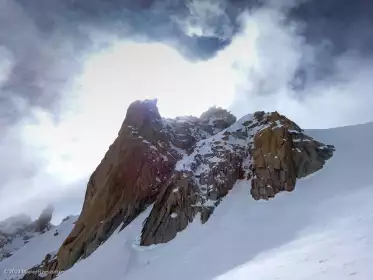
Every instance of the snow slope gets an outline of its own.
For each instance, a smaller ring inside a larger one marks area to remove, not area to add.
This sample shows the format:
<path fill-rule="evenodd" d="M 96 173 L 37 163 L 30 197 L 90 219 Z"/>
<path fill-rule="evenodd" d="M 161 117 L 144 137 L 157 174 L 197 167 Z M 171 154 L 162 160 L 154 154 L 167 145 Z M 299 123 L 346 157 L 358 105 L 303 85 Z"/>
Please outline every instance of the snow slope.
<path fill-rule="evenodd" d="M 249 183 L 244 181 L 237 182 L 233 189 L 216 209 L 208 222 L 202 226 L 198 218 L 174 239 L 169 243 L 145 248 L 138 245 L 142 222 L 146 218 L 148 213 L 144 213 L 122 231 L 116 233 L 88 258 L 79 262 L 71 269 L 59 276 L 57 280 L 75 280 L 88 279 L 92 280 L 111 279 L 142 280 L 154 279 L 171 280 L 177 279 L 182 280 L 239 280 L 243 279 L 268 280 L 345 280 L 350 279 L 373 280 L 373 183 L 370 176 L 373 172 L 373 122 L 368 124 L 325 130 L 308 130 L 307 134 L 322 142 L 335 145 L 336 149 L 333 158 L 328 161 L 324 169 L 305 179 L 299 180 L 294 192 L 278 194 L 275 199 L 268 201 L 254 201 L 249 194 Z M 0 263 L 0 280 L 2 267 L 19 267 L 27 246 L 7 260 L 7 264 Z"/>
<path fill-rule="evenodd" d="M 5 237 L 3 242 L 5 243 L 0 249 L 0 261 L 1 261 L 7 258 L 13 254 L 18 250 L 24 246 L 28 241 L 36 236 L 40 235 L 40 233 L 33 231 L 24 231 L 19 234 L 14 235 L 9 238 Z M 2 240 L 0 235 L 0 237 L 0 243 Z"/>
<path fill-rule="evenodd" d="M 201 280 L 214 279 L 224 280 L 245 279 L 267 280 L 282 279 L 298 279 L 339 280 L 350 279 L 369 280 L 373 279 L 373 231 L 373 185 L 370 175 L 373 170 L 373 123 L 326 130 L 312 130 L 305 133 L 325 143 L 335 144 L 336 153 L 323 170 L 310 177 L 298 182 L 295 192 L 280 194 L 272 201 L 254 201 L 248 193 L 248 182 L 238 182 L 231 192 L 222 202 L 206 225 L 202 226 L 198 219 L 175 239 L 168 243 L 147 248 L 141 248 L 137 245 L 142 221 L 147 215 L 142 215 L 128 228 L 113 236 L 91 256 L 60 276 L 58 280 L 101 279 L 126 279 L 130 280 L 155 279 L 197 279 Z"/>
<path fill-rule="evenodd" d="M 50 230 L 43 234 L 37 236 L 31 239 L 29 243 L 26 244 L 12 255 L 12 256 L 0 262 L 0 278 L 1 280 L 5 279 L 18 278 L 23 276 L 16 270 L 21 270 L 28 269 L 40 263 L 48 253 L 52 253 L 56 252 L 71 231 L 73 227 L 73 223 L 77 220 L 77 216 L 70 216 L 70 218 L 62 223 L 58 226 L 54 227 Z M 58 235 L 54 235 L 57 231 Z"/>

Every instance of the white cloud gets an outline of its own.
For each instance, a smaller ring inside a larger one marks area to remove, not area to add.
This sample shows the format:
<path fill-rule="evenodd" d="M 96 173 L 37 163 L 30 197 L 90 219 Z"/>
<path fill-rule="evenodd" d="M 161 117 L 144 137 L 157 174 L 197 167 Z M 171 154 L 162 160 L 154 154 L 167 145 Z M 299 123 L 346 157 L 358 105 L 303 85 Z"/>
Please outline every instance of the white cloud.
<path fill-rule="evenodd" d="M 345 53 L 336 58 L 335 73 L 321 81 L 316 82 L 310 79 L 311 83 L 307 84 L 304 90 L 296 92 L 291 85 L 297 70 L 301 66 L 309 67 L 312 75 L 312 67 L 316 62 L 316 56 L 328 44 L 321 44 L 317 46 L 307 45 L 304 39 L 300 34 L 302 25 L 295 22 L 286 22 L 282 9 L 277 9 L 267 7 L 243 16 L 245 31 L 239 35 L 235 39 L 225 52 L 231 52 L 233 61 L 237 63 L 241 72 L 241 84 L 236 88 L 235 99 L 230 108 L 239 116 L 258 110 L 272 111 L 277 110 L 281 113 L 286 115 L 305 128 L 325 128 L 373 121 L 373 114 L 371 107 L 373 97 L 370 91 L 372 84 L 370 78 L 373 71 L 372 61 L 352 53 Z"/>

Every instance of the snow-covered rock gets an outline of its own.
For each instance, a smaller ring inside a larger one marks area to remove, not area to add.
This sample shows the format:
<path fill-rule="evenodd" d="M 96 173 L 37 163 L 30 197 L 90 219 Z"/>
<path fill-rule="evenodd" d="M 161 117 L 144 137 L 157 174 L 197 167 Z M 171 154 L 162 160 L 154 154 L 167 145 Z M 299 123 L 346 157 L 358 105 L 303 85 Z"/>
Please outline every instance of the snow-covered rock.
<path fill-rule="evenodd" d="M 311 176 L 298 180 L 296 190 L 289 194 L 283 193 L 268 201 L 262 200 L 256 201 L 248 195 L 248 183 L 246 179 L 237 180 L 232 189 L 215 210 L 207 223 L 202 226 L 198 218 L 170 242 L 153 246 L 140 246 L 140 237 L 144 222 L 153 207 L 149 207 L 122 230 L 118 227 L 111 237 L 87 258 L 78 262 L 71 268 L 60 275 L 56 280 L 75 280 L 88 279 L 92 280 L 111 279 L 142 280 L 154 279 L 171 280 L 175 279 L 186 280 L 242 280 L 246 279 L 277 280 L 295 279 L 300 280 L 314 279 L 321 280 L 371 280 L 373 273 L 372 263 L 373 259 L 373 201 L 372 183 L 370 175 L 373 168 L 373 146 L 371 142 L 373 135 L 373 123 L 323 130 L 305 130 L 305 134 L 326 143 L 333 143 L 337 150 L 323 169 Z M 46 250 L 53 236 L 45 234 L 32 240 L 29 244 L 36 245 L 21 248 L 14 256 L 0 263 L 0 280 L 7 279 L 2 272 L 8 268 L 23 268 L 41 262 L 46 253 L 58 249 Z M 33 262 L 23 262 L 33 256 Z"/>
<path fill-rule="evenodd" d="M 13 255 L 15 251 L 16 251 L 22 247 L 26 244 L 33 238 L 53 228 L 53 225 L 50 223 L 52 218 L 53 211 L 53 207 L 49 205 L 42 212 L 38 218 L 34 222 L 28 215 L 22 214 L 11 217 L 1 222 L 0 223 L 0 261 Z"/>
<path fill-rule="evenodd" d="M 129 106 L 126 117 L 116 139 L 90 178 L 81 214 L 70 234 L 65 240 L 55 256 L 48 255 L 35 269 L 65 271 L 81 260 L 87 258 L 105 243 L 116 230 L 123 230 L 132 225 L 134 220 L 146 209 L 151 210 L 144 222 L 139 240 L 140 245 L 151 245 L 168 242 L 174 238 L 197 218 L 205 224 L 217 207 L 239 179 L 246 181 L 247 201 L 251 196 L 256 199 L 268 199 L 283 191 L 293 191 L 297 178 L 301 178 L 322 168 L 326 161 L 332 157 L 335 147 L 323 144 L 306 135 L 297 125 L 276 112 L 271 113 L 259 112 L 244 117 L 237 121 L 233 115 L 220 108 L 212 108 L 199 118 L 190 116 L 171 119 L 165 119 L 160 116 L 155 100 L 135 101 Z M 25 279 L 43 279 L 38 276 L 31 278 L 28 274 Z M 46 279 L 54 278 L 57 274 L 49 274 Z"/>
<path fill-rule="evenodd" d="M 13 216 L 1 222 L 0 223 L 0 261 L 11 256 L 14 252 L 23 246 L 30 238 L 34 237 L 35 233 L 36 232 L 28 230 L 28 228 L 32 223 L 31 217 L 26 215 L 22 214 L 21 215 Z"/>
<path fill-rule="evenodd" d="M 13 245 L 19 240 L 21 244 L 17 249 L 12 251 L 12 255 L 7 258 L 0 261 L 0 280 L 21 279 L 26 271 L 34 266 L 39 264 L 44 260 L 47 255 L 54 255 L 65 239 L 71 231 L 77 219 L 77 216 L 69 216 L 59 225 L 51 228 L 43 233 L 37 232 L 31 232 L 32 236 L 27 243 L 24 243 L 22 238 L 15 237 L 12 243 Z"/>
<path fill-rule="evenodd" d="M 320 170 L 328 159 L 332 157 L 335 148 L 331 145 L 327 146 L 306 135 L 296 124 L 276 112 L 272 113 L 257 112 L 253 115 L 247 115 L 226 129 L 206 139 L 199 141 L 195 146 L 193 152 L 177 162 L 175 172 L 162 190 L 155 203 L 149 216 L 146 220 L 142 230 L 141 245 L 149 245 L 167 242 L 176 237 L 177 233 L 185 229 L 194 219 L 196 215 L 200 214 L 201 222 L 205 223 L 216 208 L 232 188 L 238 179 L 252 180 L 248 185 L 248 190 L 255 200 L 272 198 L 281 191 L 293 191 L 296 183 L 297 178 L 301 178 Z M 177 216 L 173 217 L 174 212 Z"/>

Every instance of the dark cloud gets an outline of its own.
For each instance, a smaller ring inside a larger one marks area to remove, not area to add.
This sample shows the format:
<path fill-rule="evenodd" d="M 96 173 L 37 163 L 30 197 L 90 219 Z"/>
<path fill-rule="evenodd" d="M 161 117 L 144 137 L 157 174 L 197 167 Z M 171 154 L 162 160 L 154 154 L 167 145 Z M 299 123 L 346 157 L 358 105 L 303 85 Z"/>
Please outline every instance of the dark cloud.
<path fill-rule="evenodd" d="M 373 50 L 372 46 L 373 42 L 373 35 L 370 31 L 373 26 L 373 20 L 372 16 L 373 9 L 373 5 L 372 1 L 366 0 L 357 0 L 353 1 L 345 0 L 316 0 L 303 3 L 292 10 L 291 16 L 307 23 L 304 30 L 304 34 L 308 42 L 314 44 L 326 39 L 331 42 L 333 46 L 334 53 L 338 54 L 346 51 L 352 49 L 371 54 Z"/>
<path fill-rule="evenodd" d="M 11 1 L 7 0 L 0 3 L 0 24 L 7 27 L 0 30 L 0 45 L 8 51 L 7 60 L 11 60 L 10 73 L 0 88 L 1 118 L 16 119 L 26 113 L 30 107 L 37 106 L 46 109 L 51 107 L 54 112 L 60 104 L 55 102 L 68 87 L 69 83 L 79 70 L 82 54 L 93 51 L 94 31 L 99 30 L 103 33 L 116 34 L 123 38 L 130 38 L 134 40 L 162 41 L 174 46 L 190 59 L 206 59 L 211 57 L 218 51 L 230 44 L 232 37 L 241 29 L 236 17 L 245 9 L 262 6 L 265 1 L 222 0 L 210 1 L 125 0 L 40 0 L 36 1 L 24 0 Z M 289 19 L 298 21 L 302 28 L 299 35 L 304 37 L 307 43 L 318 47 L 318 53 L 310 66 L 306 61 L 297 72 L 296 80 L 303 79 L 302 84 L 326 77 L 333 72 L 333 57 L 350 50 L 354 50 L 370 56 L 373 49 L 372 20 L 373 4 L 368 0 L 315 0 L 313 1 L 302 1 L 289 10 Z M 195 24 L 203 28 L 204 35 L 187 34 L 185 30 L 186 24 Z M 206 7 L 209 3 L 221 9 L 221 13 L 215 11 L 209 12 Z M 278 1 L 293 3 L 298 1 Z"/>
<path fill-rule="evenodd" d="M 2 73 L 0 88 L 0 117 L 3 123 L 13 123 L 22 117 L 29 114 L 31 108 L 38 107 L 54 111 L 58 104 L 54 101 L 59 100 L 60 95 L 67 86 L 72 74 L 78 69 L 78 65 L 75 60 L 74 55 L 74 49 L 70 46 L 68 38 L 64 38 L 63 35 L 57 32 L 53 35 L 47 36 L 34 25 L 33 18 L 28 17 L 24 9 L 13 1 L 1 1 L 0 6 L 0 21 L 1 25 L 6 27 L 1 29 L 0 36 L 0 46 L 4 51 L 0 55 L 0 64 L 7 63 L 6 68 Z"/>
<path fill-rule="evenodd" d="M 311 64 L 303 63 L 297 73 L 297 79 L 299 73 L 303 73 L 303 85 L 307 85 L 320 80 L 324 80 L 328 78 L 336 72 L 336 63 L 341 56 L 351 52 L 361 57 L 371 57 L 373 54 L 373 34 L 371 31 L 373 27 L 373 2 L 368 0 L 358 0 L 354 1 L 344 0 L 315 0 L 311 1 L 304 1 L 292 9 L 289 14 L 289 19 L 299 22 L 302 26 L 298 34 L 304 37 L 306 43 L 316 48 L 317 52 Z"/>
<path fill-rule="evenodd" d="M 5 0 L 0 3 L 0 25 L 7 27 L 0 30 L 0 46 L 6 50 L 11 64 L 8 74 L 0 87 L 1 113 L 1 119 L 15 120 L 28 113 L 29 109 L 35 107 L 57 111 L 61 94 L 66 91 L 71 81 L 80 70 L 82 54 L 91 52 L 94 48 L 95 31 L 108 34 L 115 34 L 123 38 L 141 41 L 161 41 L 177 47 L 184 55 L 191 59 L 206 59 L 229 44 L 232 36 L 238 29 L 236 18 L 241 9 L 253 4 L 247 1 L 220 2 L 222 13 L 218 14 L 214 12 L 209 13 L 204 10 L 202 14 L 191 15 L 191 1 L 139 0 L 115 0 L 111 1 L 99 0 L 40 0 L 36 1 L 22 0 L 11 1 Z M 193 22 L 210 30 L 205 34 L 199 36 L 187 34 L 184 29 L 186 24 L 193 24 Z"/>
<path fill-rule="evenodd" d="M 122 1 L 118 0 L 109 1 L 99 0 L 83 0 L 79 1 L 65 0 L 60 1 L 56 0 L 26 1 L 19 0 L 18 2 L 34 22 L 36 27 L 45 34 L 53 34 L 58 30 L 74 41 L 88 36 L 81 27 L 88 27 L 119 35 L 125 38 L 131 37 L 132 40 L 163 41 L 182 47 L 181 51 L 190 58 L 197 59 L 211 57 L 215 52 L 228 44 L 232 35 L 238 30 L 236 18 L 241 8 L 254 5 L 255 1 L 233 1 L 234 4 L 220 0 L 210 5 L 219 4 L 223 10 L 221 14 L 207 13 L 195 16 L 191 15 L 191 8 L 194 2 L 202 2 L 209 3 L 210 1 L 186 1 L 146 0 L 134 1 L 126 0 Z M 185 34 L 184 23 L 193 20 L 198 24 L 206 25 L 214 30 L 207 35 L 199 36 L 189 36 Z M 227 26 L 232 29 L 232 33 L 225 37 L 224 30 Z"/>

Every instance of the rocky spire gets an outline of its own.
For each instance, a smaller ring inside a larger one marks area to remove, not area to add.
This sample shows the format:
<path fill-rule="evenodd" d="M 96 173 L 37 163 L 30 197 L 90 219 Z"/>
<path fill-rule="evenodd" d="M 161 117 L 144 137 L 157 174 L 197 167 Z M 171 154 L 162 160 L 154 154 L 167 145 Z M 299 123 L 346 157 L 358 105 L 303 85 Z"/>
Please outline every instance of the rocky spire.
<path fill-rule="evenodd" d="M 50 228 L 51 224 L 52 217 L 54 210 L 54 208 L 50 203 L 41 213 L 38 218 L 34 223 L 35 227 L 35 231 L 39 232 L 43 232 L 48 229 Z"/>
<path fill-rule="evenodd" d="M 199 118 L 189 116 L 172 119 L 162 119 L 156 105 L 156 100 L 135 101 L 130 105 L 118 136 L 108 150 L 103 159 L 91 176 L 87 188 L 82 212 L 72 231 L 60 248 L 56 256 L 50 258 L 38 267 L 49 270 L 66 270 L 80 259 L 88 256 L 120 226 L 124 228 L 145 209 L 153 204 L 151 212 L 144 223 L 141 235 L 141 246 L 167 242 L 176 237 L 178 232 L 187 229 L 188 225 L 199 214 L 202 223 L 206 223 L 214 210 L 234 186 L 236 180 L 247 180 L 248 193 L 256 200 L 273 198 L 280 191 L 293 191 L 296 185 L 296 180 L 313 173 L 322 168 L 326 161 L 333 156 L 334 146 L 323 144 L 308 136 L 293 122 L 276 112 L 271 113 L 259 112 L 244 117 L 238 120 L 229 112 L 220 108 L 211 108 Z M 48 275 L 49 279 L 56 275 Z"/>

